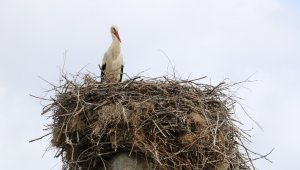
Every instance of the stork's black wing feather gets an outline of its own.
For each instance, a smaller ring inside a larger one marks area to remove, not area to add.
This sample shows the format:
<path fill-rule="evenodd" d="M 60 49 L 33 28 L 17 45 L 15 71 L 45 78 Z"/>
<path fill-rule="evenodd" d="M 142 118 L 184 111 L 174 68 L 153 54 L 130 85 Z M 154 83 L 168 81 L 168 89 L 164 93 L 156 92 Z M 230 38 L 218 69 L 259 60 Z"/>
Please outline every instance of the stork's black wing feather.
<path fill-rule="evenodd" d="M 106 68 L 106 64 L 103 64 L 101 67 L 101 81 L 105 80 L 104 79 L 104 73 Z"/>
<path fill-rule="evenodd" d="M 121 65 L 120 79 L 119 82 L 123 81 L 122 80 L 123 74 L 124 65 Z"/>

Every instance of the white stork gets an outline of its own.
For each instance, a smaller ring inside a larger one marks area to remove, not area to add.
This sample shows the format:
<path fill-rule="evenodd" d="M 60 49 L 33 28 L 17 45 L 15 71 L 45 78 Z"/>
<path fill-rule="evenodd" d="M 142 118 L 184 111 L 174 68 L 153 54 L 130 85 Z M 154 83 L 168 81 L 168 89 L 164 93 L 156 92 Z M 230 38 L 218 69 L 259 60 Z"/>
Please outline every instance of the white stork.
<path fill-rule="evenodd" d="M 122 80 L 124 64 L 123 66 L 123 60 L 121 52 L 121 40 L 118 32 L 118 28 L 117 27 L 113 25 L 110 29 L 113 41 L 106 53 L 105 53 L 102 61 L 101 72 L 101 82 L 121 82 Z"/>

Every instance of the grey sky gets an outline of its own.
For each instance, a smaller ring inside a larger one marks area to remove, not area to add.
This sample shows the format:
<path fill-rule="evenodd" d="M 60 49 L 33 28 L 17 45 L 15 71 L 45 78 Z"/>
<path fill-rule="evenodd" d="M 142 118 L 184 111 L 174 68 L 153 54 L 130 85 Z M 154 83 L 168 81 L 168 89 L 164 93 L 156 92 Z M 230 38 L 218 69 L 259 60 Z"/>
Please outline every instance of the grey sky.
<path fill-rule="evenodd" d="M 42 129 L 46 123 L 46 118 L 39 114 L 42 108 L 38 100 L 32 98 L 27 94 L 43 95 L 43 91 L 50 87 L 37 77 L 41 76 L 53 83 L 58 83 L 59 73 L 58 67 L 63 63 L 63 52 L 68 49 L 65 70 L 71 73 L 75 73 L 87 64 L 86 70 L 99 74 L 97 63 L 101 63 L 102 56 L 110 44 L 111 40 L 109 29 L 112 24 L 118 24 L 122 41 L 122 49 L 125 62 L 125 72 L 130 75 L 134 75 L 142 71 L 147 70 L 143 75 L 152 76 L 158 76 L 166 74 L 169 60 L 160 50 L 164 51 L 172 62 L 180 76 L 195 78 L 205 76 L 209 77 L 205 82 L 216 84 L 226 78 L 236 82 L 241 81 L 255 73 L 252 79 L 261 81 L 244 85 L 248 88 L 241 88 L 236 94 L 247 100 L 242 101 L 250 115 L 263 126 L 263 132 L 249 120 L 245 114 L 239 112 L 238 116 L 245 124 L 245 128 L 255 128 L 251 132 L 253 144 L 248 145 L 259 153 L 267 153 L 270 149 L 276 148 L 270 157 L 274 164 L 263 161 L 256 161 L 257 167 L 263 170 L 295 169 L 300 159 L 300 135 L 298 131 L 300 127 L 299 103 L 300 85 L 300 4 L 295 0 L 286 1 L 282 0 L 204 0 L 200 1 L 192 0 L 154 0 L 148 1 L 132 0 L 112 1 L 54 0 L 0 0 L 0 114 L 0 168 L 13 170 L 24 169 L 32 170 L 45 169 L 60 170 L 60 159 L 53 159 L 53 152 L 48 152 L 42 157 L 45 150 L 49 143 L 48 139 L 28 144 L 29 140 L 40 136 L 46 133 Z"/>

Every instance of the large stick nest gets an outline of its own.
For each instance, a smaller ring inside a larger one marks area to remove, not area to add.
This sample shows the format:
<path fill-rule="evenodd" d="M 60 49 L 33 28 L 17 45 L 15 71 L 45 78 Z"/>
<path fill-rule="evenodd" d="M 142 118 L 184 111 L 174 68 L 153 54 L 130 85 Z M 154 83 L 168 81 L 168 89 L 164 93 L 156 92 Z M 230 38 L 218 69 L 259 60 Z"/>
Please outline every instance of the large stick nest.
<path fill-rule="evenodd" d="M 51 103 L 44 108 L 44 113 L 49 113 L 54 122 L 50 126 L 52 133 L 52 145 L 58 149 L 57 156 L 61 156 L 64 163 L 63 169 L 97 169 L 104 166 L 117 152 L 126 152 L 147 158 L 153 169 L 161 169 L 212 170 L 224 165 L 228 169 L 237 170 L 250 169 L 251 159 L 240 150 L 243 145 L 243 132 L 236 126 L 232 117 L 235 100 L 230 96 L 228 84 L 224 83 L 214 86 L 195 83 L 198 81 L 191 81 L 171 79 L 165 77 L 153 79 L 145 79 L 139 78 L 127 80 L 121 83 L 109 84 L 99 83 L 96 79 L 87 75 L 78 81 L 70 80 L 64 76 L 63 84 L 55 88 L 56 93 Z"/>

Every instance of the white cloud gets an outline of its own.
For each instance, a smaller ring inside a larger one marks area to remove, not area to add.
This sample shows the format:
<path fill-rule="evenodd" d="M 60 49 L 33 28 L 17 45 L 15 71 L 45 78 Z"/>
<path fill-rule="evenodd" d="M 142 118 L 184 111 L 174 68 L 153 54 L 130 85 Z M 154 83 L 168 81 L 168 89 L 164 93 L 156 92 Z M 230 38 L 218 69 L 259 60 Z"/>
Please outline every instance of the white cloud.
<path fill-rule="evenodd" d="M 69 49 L 66 64 L 66 71 L 74 73 L 82 68 L 86 64 L 91 63 L 86 68 L 99 75 L 98 64 L 110 43 L 109 28 L 111 24 L 119 24 L 123 45 L 123 52 L 125 60 L 125 71 L 131 75 L 152 68 L 144 74 L 158 77 L 167 71 L 168 59 L 158 50 L 162 49 L 176 66 L 176 70 L 182 75 L 186 77 L 191 73 L 193 77 L 209 76 L 214 84 L 226 78 L 239 81 L 256 72 L 253 79 L 263 80 L 255 85 L 250 84 L 251 93 L 242 90 L 237 94 L 247 99 L 244 103 L 248 105 L 250 112 L 264 128 L 264 133 L 256 129 L 253 133 L 254 148 L 265 153 L 272 147 L 276 147 L 274 152 L 270 157 L 274 159 L 275 164 L 271 165 L 259 160 L 258 166 L 262 169 L 283 169 L 296 167 L 288 159 L 293 160 L 297 159 L 299 137 L 294 130 L 299 129 L 297 109 L 297 96 L 300 92 L 298 87 L 300 74 L 299 62 L 300 52 L 300 34 L 299 7 L 287 5 L 285 1 L 273 0 L 214 0 L 200 1 L 192 0 L 140 1 L 136 0 L 112 1 L 107 2 L 70 0 L 62 1 L 55 0 L 35 1 L 8 0 L 0 2 L 0 59 L 0 92 L 1 116 L 5 114 L 4 119 L 0 119 L 1 135 L 7 137 L 6 141 L 0 141 L 0 147 L 2 151 L 0 157 L 0 164 L 5 167 L 13 163 L 1 155 L 11 155 L 8 145 L 15 140 L 16 150 L 23 150 L 19 158 L 31 165 L 29 169 L 34 169 L 34 165 L 42 169 L 49 169 L 56 164 L 59 160 L 48 157 L 37 162 L 47 141 L 27 145 L 28 138 L 39 136 L 45 120 L 40 114 L 41 107 L 36 100 L 28 97 L 28 93 L 41 94 L 43 89 L 39 86 L 48 87 L 36 76 L 39 75 L 54 83 L 58 80 L 59 72 L 56 66 L 62 66 L 64 49 Z M 11 169 L 21 169 L 22 165 L 15 164 Z M 9 128 L 12 132 L 5 130 Z"/>
<path fill-rule="evenodd" d="M 295 165 L 291 165 L 289 160 L 297 160 L 300 149 L 298 145 L 300 141 L 300 135 L 296 132 L 299 126 L 300 117 L 298 113 L 298 100 L 297 94 L 300 94 L 300 88 L 293 85 L 295 83 L 299 81 L 294 78 L 300 76 L 300 71 L 287 70 L 285 71 L 279 71 L 271 73 L 262 73 L 257 76 L 263 81 L 254 84 L 251 88 L 253 95 L 250 95 L 249 100 L 246 102 L 251 106 L 250 113 L 263 127 L 264 131 L 257 129 L 254 131 L 252 141 L 254 141 L 252 148 L 259 151 L 266 153 L 273 148 L 275 148 L 274 152 L 270 155 L 270 159 L 275 163 L 269 164 L 263 161 L 259 161 L 258 164 L 261 169 L 284 169 L 287 167 L 295 167 Z"/>
<path fill-rule="evenodd" d="M 0 117 L 1 115 L 0 124 L 0 134 L 1 138 L 0 143 L 0 151 L 1 149 L 0 159 L 1 169 L 49 169 L 57 164 L 60 165 L 58 158 L 57 160 L 53 159 L 54 153 L 50 152 L 43 156 L 44 152 L 49 145 L 49 140 L 46 139 L 32 143 L 28 141 L 41 136 L 47 133 L 43 130 L 46 118 L 39 115 L 41 106 L 40 106 L 38 101 L 30 97 L 26 92 L 13 89 L 4 86 L 4 84 L 0 84 L 0 98 L 1 108 Z M 60 167 L 56 167 L 56 169 L 60 169 Z"/>

